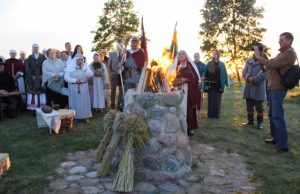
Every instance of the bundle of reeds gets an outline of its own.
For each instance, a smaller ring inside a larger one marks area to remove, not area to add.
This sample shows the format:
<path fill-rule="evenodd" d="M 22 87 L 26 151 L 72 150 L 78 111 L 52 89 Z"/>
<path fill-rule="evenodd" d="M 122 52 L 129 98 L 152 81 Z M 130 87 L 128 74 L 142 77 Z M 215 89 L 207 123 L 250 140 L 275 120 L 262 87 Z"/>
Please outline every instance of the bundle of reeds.
<path fill-rule="evenodd" d="M 117 111 L 113 110 L 111 110 L 105 115 L 103 119 L 104 131 L 105 132 L 104 136 L 101 141 L 96 150 L 96 161 L 99 162 L 100 162 L 102 158 L 106 147 L 109 143 L 112 137 L 113 132 L 113 126 L 114 120 L 116 116 Z"/>
<path fill-rule="evenodd" d="M 114 121 L 112 129 L 113 133 L 111 140 L 102 159 L 101 164 L 101 168 L 99 169 L 97 174 L 102 177 L 107 175 L 109 171 L 111 166 L 111 162 L 116 151 L 120 141 L 121 135 L 119 131 L 121 121 L 124 119 L 125 115 L 124 113 L 117 113 L 115 118 Z"/>
<path fill-rule="evenodd" d="M 136 115 L 132 115 L 125 118 L 120 126 L 120 132 L 122 136 L 127 140 L 126 148 L 119 166 L 118 169 L 117 175 L 114 180 L 112 188 L 116 191 L 123 192 L 132 192 L 134 183 L 134 166 L 133 162 L 134 158 L 134 150 L 143 148 L 146 144 L 149 138 L 148 126 L 143 118 Z"/>
<path fill-rule="evenodd" d="M 134 172 L 133 153 L 133 135 L 131 135 L 126 145 L 125 151 L 124 153 L 118 169 L 118 171 L 115 178 L 113 182 L 112 188 L 114 191 L 125 192 L 131 192 L 133 191 L 134 183 Z"/>

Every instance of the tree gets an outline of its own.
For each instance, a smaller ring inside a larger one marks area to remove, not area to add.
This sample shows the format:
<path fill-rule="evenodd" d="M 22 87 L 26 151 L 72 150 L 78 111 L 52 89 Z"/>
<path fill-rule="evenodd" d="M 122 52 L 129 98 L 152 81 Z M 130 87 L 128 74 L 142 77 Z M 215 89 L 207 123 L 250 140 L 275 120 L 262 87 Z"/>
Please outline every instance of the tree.
<path fill-rule="evenodd" d="M 95 34 L 93 42 L 94 44 L 92 51 L 97 51 L 103 49 L 111 50 L 114 42 L 123 41 L 125 37 L 128 37 L 129 35 L 138 31 L 139 21 L 138 17 L 136 13 L 133 9 L 134 5 L 132 0 L 108 0 L 104 5 L 103 11 L 103 15 L 99 16 L 98 27 L 96 31 L 91 32 Z"/>
<path fill-rule="evenodd" d="M 216 49 L 220 50 L 229 68 L 235 69 L 239 82 L 240 80 L 240 75 L 239 73 L 243 67 L 241 66 L 249 56 L 249 52 L 252 45 L 262 40 L 264 32 L 266 32 L 265 28 L 261 27 L 259 20 L 263 18 L 263 14 L 264 10 L 263 7 L 255 7 L 256 0 L 206 0 L 204 7 L 201 11 L 201 14 L 205 21 L 200 26 L 200 36 L 202 40 L 201 50 L 206 54 L 206 59 L 209 59 L 213 50 Z"/>

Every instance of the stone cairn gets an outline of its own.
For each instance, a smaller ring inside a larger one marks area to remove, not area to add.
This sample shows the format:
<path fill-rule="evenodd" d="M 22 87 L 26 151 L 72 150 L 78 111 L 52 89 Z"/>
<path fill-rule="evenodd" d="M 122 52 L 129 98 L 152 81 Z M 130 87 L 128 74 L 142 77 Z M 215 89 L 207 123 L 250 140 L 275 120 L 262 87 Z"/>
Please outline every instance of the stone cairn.
<path fill-rule="evenodd" d="M 183 94 L 179 92 L 165 93 L 156 93 L 146 92 L 140 93 L 130 89 L 125 96 L 124 114 L 135 114 L 144 117 L 148 125 L 150 134 L 150 138 L 146 146 L 135 154 L 135 159 L 134 163 L 135 169 L 135 178 L 141 180 L 151 180 L 158 181 L 179 178 L 191 171 L 192 159 L 192 154 L 189 145 L 189 139 L 187 135 L 187 125 L 186 120 L 180 107 L 183 99 Z M 117 154 L 113 161 L 120 161 L 118 154 Z M 120 146 L 120 151 L 117 153 L 121 153 L 124 146 Z"/>

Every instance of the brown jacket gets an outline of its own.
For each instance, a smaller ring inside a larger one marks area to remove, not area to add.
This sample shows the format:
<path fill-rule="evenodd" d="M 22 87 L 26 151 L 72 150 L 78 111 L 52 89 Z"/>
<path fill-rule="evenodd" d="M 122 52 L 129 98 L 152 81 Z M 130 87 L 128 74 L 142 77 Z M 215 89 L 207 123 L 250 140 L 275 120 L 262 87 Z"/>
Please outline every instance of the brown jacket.
<path fill-rule="evenodd" d="M 291 47 L 285 49 L 281 49 L 279 54 L 274 58 L 269 60 L 264 58 L 259 58 L 259 62 L 263 65 L 267 66 L 269 69 L 268 86 L 268 90 L 282 89 L 285 88 L 282 83 L 278 70 L 279 70 L 281 74 L 283 74 L 294 65 L 297 57 L 295 52 L 293 48 Z"/>

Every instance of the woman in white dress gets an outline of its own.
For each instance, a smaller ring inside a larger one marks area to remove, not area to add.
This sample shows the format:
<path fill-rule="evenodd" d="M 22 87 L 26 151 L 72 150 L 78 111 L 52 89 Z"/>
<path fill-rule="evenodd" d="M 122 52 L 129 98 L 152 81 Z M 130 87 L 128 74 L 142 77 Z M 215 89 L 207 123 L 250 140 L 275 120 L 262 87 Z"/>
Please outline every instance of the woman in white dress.
<path fill-rule="evenodd" d="M 103 111 L 101 110 L 105 108 L 105 97 L 104 88 L 109 88 L 109 77 L 107 69 L 105 64 L 101 62 L 99 57 L 99 53 L 96 52 L 93 56 L 93 61 L 90 65 L 90 69 L 93 71 L 92 84 L 92 96 L 93 94 L 92 101 L 92 109 L 93 107 L 96 111 L 98 110 Z"/>
<path fill-rule="evenodd" d="M 69 84 L 69 107 L 70 109 L 74 109 L 76 113 L 75 115 L 75 119 L 86 119 L 87 123 L 90 120 L 88 120 L 92 115 L 91 110 L 91 106 L 89 90 L 88 85 L 88 79 L 93 76 L 93 73 L 84 61 L 84 57 L 80 54 L 78 54 L 74 57 L 73 64 L 68 64 L 68 66 L 65 71 L 65 79 Z"/>

